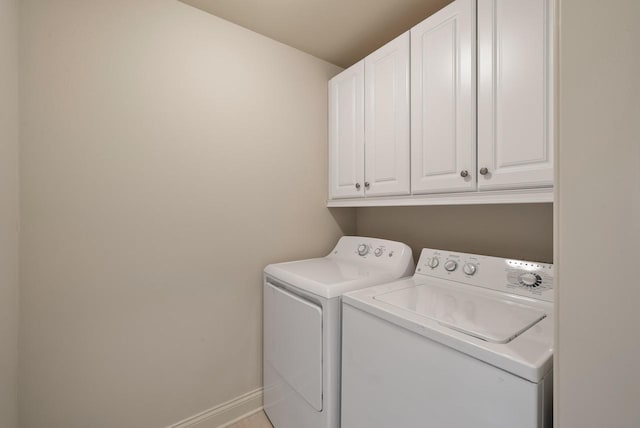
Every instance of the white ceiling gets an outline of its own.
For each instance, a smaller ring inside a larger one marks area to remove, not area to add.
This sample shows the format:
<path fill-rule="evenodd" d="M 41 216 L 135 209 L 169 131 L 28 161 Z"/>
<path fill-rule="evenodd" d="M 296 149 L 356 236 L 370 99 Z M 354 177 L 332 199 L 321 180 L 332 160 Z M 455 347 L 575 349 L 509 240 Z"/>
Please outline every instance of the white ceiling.
<path fill-rule="evenodd" d="M 418 23 L 453 0 L 180 0 L 186 3 L 244 27 L 294 47 L 342 67 L 349 66 Z"/>

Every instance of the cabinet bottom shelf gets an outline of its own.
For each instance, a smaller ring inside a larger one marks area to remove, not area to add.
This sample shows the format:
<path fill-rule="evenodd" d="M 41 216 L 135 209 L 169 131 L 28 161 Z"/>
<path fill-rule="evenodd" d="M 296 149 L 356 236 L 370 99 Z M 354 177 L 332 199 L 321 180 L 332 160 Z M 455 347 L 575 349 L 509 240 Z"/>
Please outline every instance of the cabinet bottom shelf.
<path fill-rule="evenodd" d="M 504 190 L 449 193 L 422 195 L 413 195 L 363 198 L 335 199 L 327 201 L 327 207 L 355 207 L 410 206 L 441 205 L 465 205 L 498 204 L 543 203 L 552 203 L 554 196 L 552 187 L 547 188 L 540 188 L 516 190 Z"/>

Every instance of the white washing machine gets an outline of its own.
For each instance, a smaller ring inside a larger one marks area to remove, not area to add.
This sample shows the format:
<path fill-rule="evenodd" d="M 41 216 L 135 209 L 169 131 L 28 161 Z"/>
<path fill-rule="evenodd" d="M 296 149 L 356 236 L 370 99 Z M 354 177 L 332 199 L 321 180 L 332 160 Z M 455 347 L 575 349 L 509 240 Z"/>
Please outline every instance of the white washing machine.
<path fill-rule="evenodd" d="M 436 250 L 423 249 L 414 277 L 346 294 L 343 299 L 342 410 L 342 428 L 430 427 L 435 428 L 547 428 L 552 427 L 553 284 L 553 265 Z"/>
<path fill-rule="evenodd" d="M 413 273 L 414 265 L 410 248 L 402 243 L 378 239 L 358 237 L 342 237 L 327 257 L 269 265 L 264 270 L 264 345 L 263 353 L 264 409 L 275 428 L 335 428 L 340 426 L 340 366 L 341 344 L 341 297 L 343 293 L 409 276 Z"/>

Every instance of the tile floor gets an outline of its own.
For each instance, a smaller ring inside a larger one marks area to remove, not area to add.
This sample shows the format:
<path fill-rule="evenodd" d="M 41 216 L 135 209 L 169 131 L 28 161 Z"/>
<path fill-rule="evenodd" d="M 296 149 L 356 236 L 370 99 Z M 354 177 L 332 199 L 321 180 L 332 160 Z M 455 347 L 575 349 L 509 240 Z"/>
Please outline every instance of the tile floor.
<path fill-rule="evenodd" d="M 263 411 L 254 414 L 245 419 L 241 420 L 230 426 L 227 428 L 273 428 L 271 424 L 266 416 Z"/>

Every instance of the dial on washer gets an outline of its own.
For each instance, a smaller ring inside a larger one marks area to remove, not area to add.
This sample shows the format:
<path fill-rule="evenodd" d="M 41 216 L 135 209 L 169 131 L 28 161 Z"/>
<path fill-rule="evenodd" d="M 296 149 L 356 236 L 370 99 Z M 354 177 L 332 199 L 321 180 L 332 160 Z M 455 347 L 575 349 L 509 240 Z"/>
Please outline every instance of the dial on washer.
<path fill-rule="evenodd" d="M 431 269 L 435 269 L 439 264 L 439 259 L 436 257 L 432 257 L 427 260 L 427 264 Z"/>
<path fill-rule="evenodd" d="M 448 260 L 445 264 L 444 267 L 448 272 L 452 272 L 456 270 L 458 265 L 456 261 L 452 260 Z"/>
<path fill-rule="evenodd" d="M 527 272 L 523 273 L 518 276 L 518 281 L 523 285 L 527 287 L 536 287 L 540 285 L 542 281 L 541 277 L 538 275 L 533 273 Z"/>
<path fill-rule="evenodd" d="M 472 276 L 476 273 L 477 269 L 477 266 L 473 263 L 466 263 L 463 267 L 463 271 L 466 275 L 471 276 Z"/>

